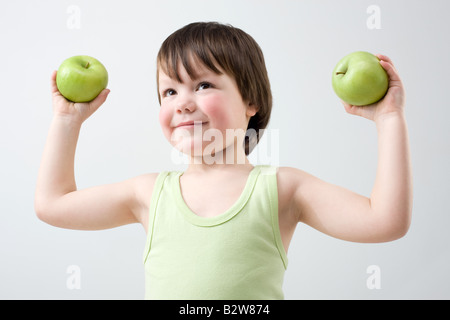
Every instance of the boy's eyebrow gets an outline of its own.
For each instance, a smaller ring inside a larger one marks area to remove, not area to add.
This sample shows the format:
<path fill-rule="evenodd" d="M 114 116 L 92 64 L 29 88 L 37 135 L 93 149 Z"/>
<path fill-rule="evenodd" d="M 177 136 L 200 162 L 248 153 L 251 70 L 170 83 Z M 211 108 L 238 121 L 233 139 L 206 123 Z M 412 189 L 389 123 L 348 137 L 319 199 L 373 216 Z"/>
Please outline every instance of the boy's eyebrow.
<path fill-rule="evenodd" d="M 205 77 L 212 76 L 216 77 L 222 75 L 223 73 L 218 74 L 212 70 L 205 68 L 201 68 L 200 70 L 196 69 L 194 72 L 193 76 L 191 79 L 195 81 Z"/>
<path fill-rule="evenodd" d="M 189 78 L 193 81 L 198 81 L 204 78 L 209 77 L 218 77 L 224 74 L 224 73 L 221 69 L 219 74 L 211 70 L 206 67 L 203 66 L 199 68 L 195 68 L 192 73 L 193 74 L 188 74 Z M 180 82 L 179 80 L 183 80 L 180 78 L 178 81 L 177 77 L 172 77 L 168 74 L 166 74 L 163 70 L 163 74 L 168 78 L 158 80 L 161 86 L 165 84 L 169 85 L 168 82 L 173 81 Z M 182 84 L 184 82 L 182 81 L 181 81 Z"/>

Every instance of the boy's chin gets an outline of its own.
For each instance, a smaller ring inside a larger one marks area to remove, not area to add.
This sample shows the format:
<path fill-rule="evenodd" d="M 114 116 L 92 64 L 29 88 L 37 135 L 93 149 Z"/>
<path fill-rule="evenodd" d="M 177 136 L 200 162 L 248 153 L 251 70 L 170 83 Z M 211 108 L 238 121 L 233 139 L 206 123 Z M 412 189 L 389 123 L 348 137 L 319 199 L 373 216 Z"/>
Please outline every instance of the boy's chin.
<path fill-rule="evenodd" d="M 182 147 L 184 148 L 176 147 L 174 148 L 180 153 L 181 153 L 185 156 L 193 158 L 201 158 L 214 157 L 222 154 L 222 149 L 215 149 L 211 150 L 211 148 L 205 147 L 193 147 L 187 146 L 189 147 Z"/>
<path fill-rule="evenodd" d="M 178 158 L 184 158 L 183 162 L 187 162 L 195 164 L 243 164 L 246 162 L 246 158 L 244 150 L 242 150 L 242 154 L 236 155 L 231 151 L 224 152 L 224 150 L 234 149 L 231 145 L 228 149 L 222 145 L 214 145 L 214 143 L 209 142 L 200 146 L 195 146 L 192 144 L 174 145 L 175 150 L 178 155 L 174 155 Z"/>

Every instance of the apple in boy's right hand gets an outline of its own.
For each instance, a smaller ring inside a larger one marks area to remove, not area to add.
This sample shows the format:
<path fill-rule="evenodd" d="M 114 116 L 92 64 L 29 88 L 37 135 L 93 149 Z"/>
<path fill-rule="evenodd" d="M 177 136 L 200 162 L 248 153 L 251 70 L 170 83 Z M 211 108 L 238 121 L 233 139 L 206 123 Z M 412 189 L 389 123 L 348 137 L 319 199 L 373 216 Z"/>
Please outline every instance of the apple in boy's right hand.
<path fill-rule="evenodd" d="M 73 102 L 89 102 L 96 98 L 103 89 L 105 89 L 108 83 L 108 74 L 106 69 L 102 63 L 96 59 L 89 56 L 81 55 L 79 56 L 74 56 L 64 60 L 58 69 L 56 80 L 56 84 L 59 91 L 65 98 Z"/>

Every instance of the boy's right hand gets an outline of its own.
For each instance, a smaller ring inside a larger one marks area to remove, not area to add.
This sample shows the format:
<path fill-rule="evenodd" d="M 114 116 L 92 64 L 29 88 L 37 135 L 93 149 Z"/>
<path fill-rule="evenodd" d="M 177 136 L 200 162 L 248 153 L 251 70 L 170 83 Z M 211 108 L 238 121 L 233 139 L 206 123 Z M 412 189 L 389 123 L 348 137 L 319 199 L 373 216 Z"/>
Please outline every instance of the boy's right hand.
<path fill-rule="evenodd" d="M 110 89 L 105 89 L 93 100 L 89 102 L 83 103 L 75 103 L 68 100 L 60 93 L 57 87 L 56 83 L 56 79 L 57 71 L 53 71 L 51 78 L 51 87 L 52 95 L 53 111 L 55 116 L 61 116 L 80 125 L 98 109 L 105 101 L 110 92 Z"/>

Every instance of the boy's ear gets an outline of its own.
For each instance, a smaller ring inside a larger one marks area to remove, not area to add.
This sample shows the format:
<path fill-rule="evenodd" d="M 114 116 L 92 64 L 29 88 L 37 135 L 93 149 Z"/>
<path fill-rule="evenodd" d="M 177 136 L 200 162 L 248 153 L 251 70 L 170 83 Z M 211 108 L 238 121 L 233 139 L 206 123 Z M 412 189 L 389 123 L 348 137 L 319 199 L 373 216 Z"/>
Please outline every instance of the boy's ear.
<path fill-rule="evenodd" d="M 254 116 L 259 110 L 259 107 L 255 104 L 251 102 L 249 102 L 247 108 L 247 116 L 250 117 Z"/>

